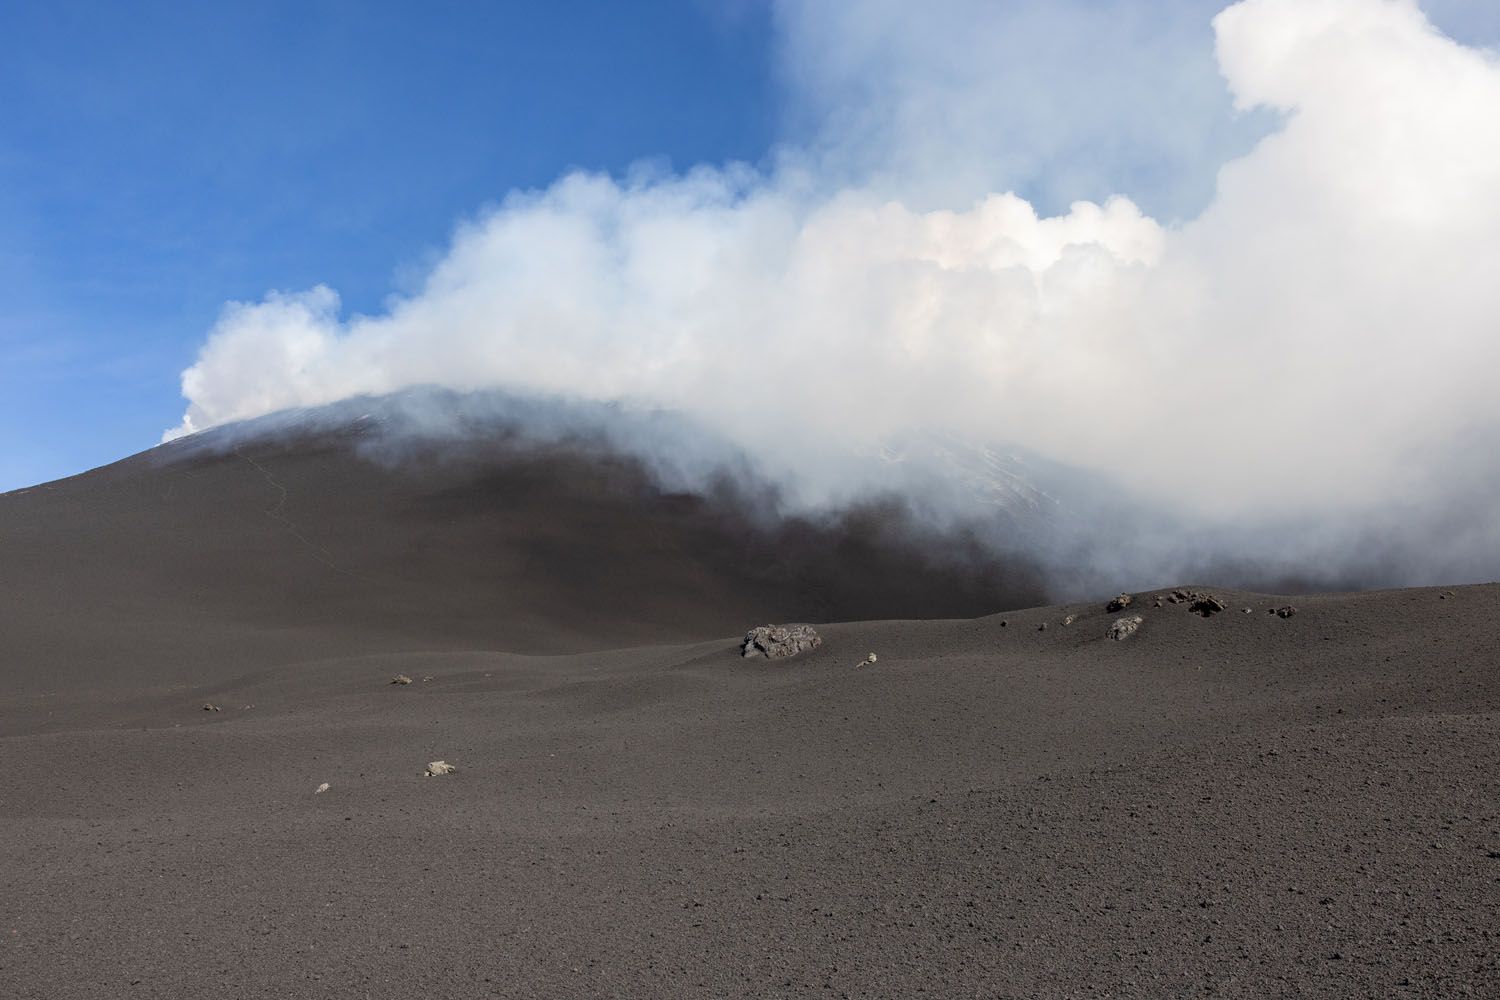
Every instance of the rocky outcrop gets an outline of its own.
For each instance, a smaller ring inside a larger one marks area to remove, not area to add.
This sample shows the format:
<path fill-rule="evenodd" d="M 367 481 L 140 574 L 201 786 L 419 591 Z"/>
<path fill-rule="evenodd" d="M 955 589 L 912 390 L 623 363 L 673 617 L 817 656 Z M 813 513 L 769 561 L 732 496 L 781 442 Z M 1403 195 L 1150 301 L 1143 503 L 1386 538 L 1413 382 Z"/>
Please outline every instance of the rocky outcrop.
<path fill-rule="evenodd" d="M 791 657 L 806 651 L 818 648 L 822 643 L 821 637 L 810 625 L 767 625 L 750 630 L 743 639 L 742 652 L 743 657 L 763 656 L 768 659 L 779 659 Z"/>
<path fill-rule="evenodd" d="M 1122 593 L 1107 603 L 1106 610 L 1110 613 L 1116 613 L 1123 610 L 1131 605 L 1134 600 L 1133 596 L 1127 593 Z"/>
<path fill-rule="evenodd" d="M 1112 624 L 1108 632 L 1109 638 L 1119 641 L 1129 638 L 1137 632 L 1143 622 L 1143 617 L 1139 615 L 1118 618 Z"/>
<path fill-rule="evenodd" d="M 1191 612 L 1207 618 L 1226 610 L 1228 606 L 1225 602 L 1213 595 L 1194 591 L 1187 591 L 1178 589 L 1165 598 L 1168 603 L 1174 604 L 1187 603 Z M 1159 599 L 1156 606 L 1160 606 Z"/>
<path fill-rule="evenodd" d="M 1189 605 L 1190 611 L 1203 617 L 1208 618 L 1225 610 L 1227 606 L 1224 602 L 1212 595 L 1204 594 L 1194 594 Z"/>

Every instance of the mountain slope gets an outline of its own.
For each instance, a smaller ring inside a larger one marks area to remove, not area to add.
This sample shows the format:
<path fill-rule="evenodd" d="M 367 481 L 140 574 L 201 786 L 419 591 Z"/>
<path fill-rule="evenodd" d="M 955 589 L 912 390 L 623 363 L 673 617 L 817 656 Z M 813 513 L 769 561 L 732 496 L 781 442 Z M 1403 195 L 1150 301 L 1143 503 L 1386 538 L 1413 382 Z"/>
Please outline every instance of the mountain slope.
<path fill-rule="evenodd" d="M 1041 587 L 1024 560 L 996 558 L 969 539 L 923 531 L 899 506 L 874 504 L 818 519 L 777 516 L 774 496 L 723 477 L 701 495 L 662 488 L 642 462 L 585 436 L 539 443 L 499 426 L 460 440 L 408 442 L 399 455 L 371 454 L 372 426 L 354 421 L 271 432 L 210 432 L 71 479 L 0 497 L 0 632 L 6 683 L 25 689 L 151 683 L 231 674 L 257 665 L 399 649 L 497 649 L 515 652 L 575 651 L 732 634 L 766 621 L 970 616 L 1041 601 Z"/>
<path fill-rule="evenodd" d="M 542 657 L 487 652 L 393 653 L 322 660 L 148 692 L 96 694 L 85 713 L 38 704 L 23 725 L 0 726 L 0 986 L 19 1000 L 151 998 L 984 996 L 989 997 L 1490 997 L 1500 989 L 1494 922 L 1500 866 L 1500 587 L 1308 597 L 1289 620 L 1265 612 L 1287 598 L 1218 590 L 1231 609 L 1210 619 L 1143 599 L 1141 631 L 1115 643 L 1101 604 L 1034 609 L 971 621 L 846 623 L 825 628 L 822 648 L 790 661 L 743 660 L 729 635 L 704 643 Z M 422 767 L 441 758 L 457 773 L 424 779 Z M 398 669 L 419 679 L 405 688 L 388 683 Z"/>

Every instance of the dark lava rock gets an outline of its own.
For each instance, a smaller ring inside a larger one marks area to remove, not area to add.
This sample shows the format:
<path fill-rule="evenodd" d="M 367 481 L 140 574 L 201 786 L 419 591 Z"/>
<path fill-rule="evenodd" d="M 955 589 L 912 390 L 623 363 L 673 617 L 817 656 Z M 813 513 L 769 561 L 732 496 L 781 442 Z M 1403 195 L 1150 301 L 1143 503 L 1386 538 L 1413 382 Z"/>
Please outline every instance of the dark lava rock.
<path fill-rule="evenodd" d="M 1122 593 L 1110 601 L 1106 606 L 1106 610 L 1111 613 L 1116 613 L 1130 606 L 1133 602 L 1133 596 L 1127 593 Z"/>
<path fill-rule="evenodd" d="M 1272 613 L 1283 619 L 1288 619 L 1292 617 L 1297 613 L 1297 609 L 1293 606 L 1287 605 L 1272 610 Z"/>
<path fill-rule="evenodd" d="M 750 630 L 743 639 L 742 654 L 746 658 L 760 654 L 768 659 L 778 659 L 791 657 L 808 650 L 817 649 L 822 643 L 821 638 L 810 625 L 766 625 Z"/>
<path fill-rule="evenodd" d="M 1212 595 L 1193 594 L 1189 610 L 1206 618 L 1212 617 L 1213 615 L 1226 610 L 1227 605 Z"/>

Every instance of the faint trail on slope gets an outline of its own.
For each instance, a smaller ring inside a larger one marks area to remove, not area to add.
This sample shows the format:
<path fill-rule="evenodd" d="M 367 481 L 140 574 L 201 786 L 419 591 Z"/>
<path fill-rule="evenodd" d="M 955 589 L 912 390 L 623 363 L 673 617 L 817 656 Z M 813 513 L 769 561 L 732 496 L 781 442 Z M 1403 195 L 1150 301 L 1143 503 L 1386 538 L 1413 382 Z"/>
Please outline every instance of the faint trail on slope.
<path fill-rule="evenodd" d="M 305 546 L 316 560 L 336 572 L 357 579 L 368 579 L 361 575 L 347 570 L 337 564 L 328 550 L 305 536 L 299 527 L 284 514 L 289 495 L 287 487 L 282 483 L 263 465 L 239 449 L 235 449 L 234 454 L 256 469 L 262 476 L 278 493 L 278 498 L 275 504 L 263 512 L 266 516 L 282 525 L 288 532 Z"/>
<path fill-rule="evenodd" d="M 288 490 L 271 472 L 258 462 L 237 448 L 234 453 L 260 472 L 267 482 L 279 492 L 279 499 L 273 507 L 265 511 L 266 515 L 282 522 L 290 527 L 295 527 L 282 513 L 288 498 Z"/>

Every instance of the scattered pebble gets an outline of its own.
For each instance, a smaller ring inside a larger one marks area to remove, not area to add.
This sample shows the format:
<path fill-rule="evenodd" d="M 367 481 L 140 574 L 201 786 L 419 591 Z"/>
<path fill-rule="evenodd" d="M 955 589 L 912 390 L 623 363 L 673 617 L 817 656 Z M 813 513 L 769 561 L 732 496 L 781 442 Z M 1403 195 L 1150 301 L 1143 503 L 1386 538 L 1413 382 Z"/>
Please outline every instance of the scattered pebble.
<path fill-rule="evenodd" d="M 1253 613 L 1253 608 L 1249 607 L 1246 607 L 1241 610 L 1245 614 L 1249 614 Z"/>
<path fill-rule="evenodd" d="M 865 659 L 855 666 L 862 667 L 873 664 L 877 662 L 877 655 L 871 651 Z"/>
<path fill-rule="evenodd" d="M 1038 627 L 1038 631 L 1046 631 L 1048 627 L 1047 623 L 1043 622 Z"/>
<path fill-rule="evenodd" d="M 409 676 L 404 674 L 398 674 L 389 682 L 394 685 L 409 685 L 413 683 L 413 679 Z"/>
<path fill-rule="evenodd" d="M 221 712 L 222 708 L 218 705 L 210 702 L 205 702 L 202 707 L 203 711 L 216 712 Z"/>
<path fill-rule="evenodd" d="M 423 776 L 429 777 L 445 775 L 451 774 L 457 771 L 457 767 L 441 760 L 430 762 L 427 766 Z"/>
<path fill-rule="evenodd" d="M 321 794 L 329 791 L 331 787 L 329 783 L 323 781 L 315 790 L 315 794 Z"/>
<path fill-rule="evenodd" d="M 1062 625 L 1067 626 L 1071 625 L 1076 619 L 1076 615 L 1071 615 L 1066 616 L 1062 622 Z"/>

